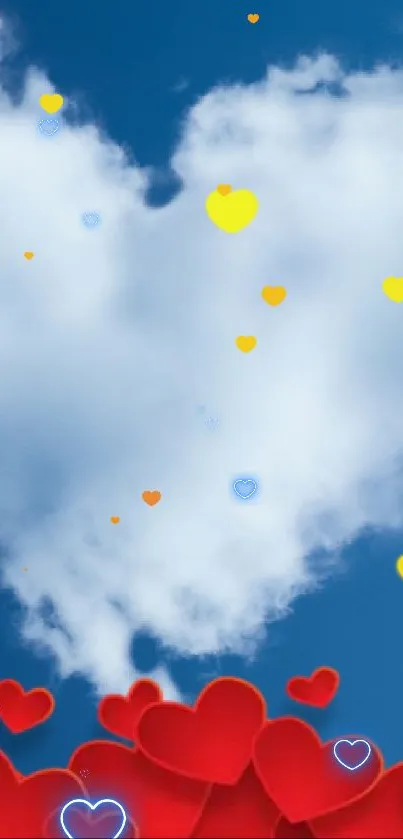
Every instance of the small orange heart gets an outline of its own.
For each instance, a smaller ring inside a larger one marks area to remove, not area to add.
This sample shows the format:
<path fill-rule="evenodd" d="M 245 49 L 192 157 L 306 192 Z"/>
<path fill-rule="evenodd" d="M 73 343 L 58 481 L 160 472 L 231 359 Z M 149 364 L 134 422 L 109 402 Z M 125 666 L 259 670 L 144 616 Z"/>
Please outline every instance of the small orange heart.
<path fill-rule="evenodd" d="M 269 305 L 276 306 L 282 303 L 286 297 L 287 292 L 285 288 L 281 286 L 267 286 L 262 289 L 262 297 Z"/>
<path fill-rule="evenodd" d="M 224 184 L 225 185 L 220 185 L 218 186 L 216 191 L 222 195 L 222 196 L 226 196 L 228 194 L 232 191 L 232 187 L 230 185 Z"/>
<path fill-rule="evenodd" d="M 34 257 L 34 253 L 32 252 L 24 252 L 24 257 L 29 260 L 30 260 Z"/>
<path fill-rule="evenodd" d="M 142 493 L 142 497 L 146 504 L 150 506 L 154 506 L 155 505 L 159 502 L 161 498 L 161 494 L 159 491 L 155 490 L 153 491 L 145 491 Z"/>
<path fill-rule="evenodd" d="M 110 520 L 112 524 L 116 524 L 120 522 L 120 517 L 116 516 L 112 516 L 110 519 Z"/>
<path fill-rule="evenodd" d="M 248 14 L 247 18 L 250 23 L 254 24 L 258 22 L 260 16 L 258 15 L 260 14 Z"/>

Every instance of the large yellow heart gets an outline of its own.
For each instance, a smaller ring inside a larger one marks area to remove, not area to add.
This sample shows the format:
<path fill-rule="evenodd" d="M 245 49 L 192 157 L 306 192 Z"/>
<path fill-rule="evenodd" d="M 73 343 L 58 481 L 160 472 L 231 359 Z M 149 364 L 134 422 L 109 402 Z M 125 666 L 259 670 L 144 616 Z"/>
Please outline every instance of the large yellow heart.
<path fill-rule="evenodd" d="M 249 352 L 254 349 L 257 343 L 256 337 L 252 336 L 238 336 L 235 341 L 237 347 L 244 353 Z"/>
<path fill-rule="evenodd" d="M 52 114 L 58 112 L 63 105 L 64 101 L 63 97 L 59 94 L 45 94 L 41 96 L 39 101 L 40 105 L 47 113 Z"/>
<path fill-rule="evenodd" d="M 403 302 L 403 278 L 388 277 L 384 281 L 382 287 L 385 294 L 388 297 L 393 301 L 398 303 Z"/>
<path fill-rule="evenodd" d="M 225 190 L 220 186 L 208 196 L 205 206 L 207 214 L 213 223 L 221 229 L 228 233 L 237 233 L 253 221 L 258 211 L 258 201 L 255 195 L 251 191 L 243 189 L 234 191 L 229 186 L 225 185 Z"/>

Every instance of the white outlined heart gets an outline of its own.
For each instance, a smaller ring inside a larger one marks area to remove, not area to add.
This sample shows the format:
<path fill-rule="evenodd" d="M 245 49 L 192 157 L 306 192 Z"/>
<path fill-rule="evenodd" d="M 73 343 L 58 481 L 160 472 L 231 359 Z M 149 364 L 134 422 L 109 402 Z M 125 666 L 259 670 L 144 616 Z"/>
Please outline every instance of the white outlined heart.
<path fill-rule="evenodd" d="M 366 740 L 362 739 L 351 740 L 345 739 L 340 739 L 334 744 L 333 751 L 335 757 L 339 764 L 351 771 L 354 771 L 362 766 L 366 763 L 370 756 L 372 750 L 370 744 Z M 342 743 L 347 743 L 348 745 L 353 746 L 357 744 L 362 743 L 367 747 L 367 753 L 363 760 L 359 763 L 353 766 L 348 765 L 341 759 L 337 753 L 337 749 Z"/>
<path fill-rule="evenodd" d="M 122 816 L 122 821 L 119 829 L 111 839 L 119 839 L 125 827 L 127 820 L 126 812 L 120 803 L 112 799 L 106 798 L 98 801 L 94 804 L 84 799 L 75 799 L 71 800 L 64 805 L 60 815 L 60 824 L 67 839 L 75 839 L 69 831 L 65 824 L 64 818 L 65 814 L 70 807 L 74 805 L 81 804 L 89 808 L 93 812 L 100 806 L 104 804 L 110 804 L 118 808 Z"/>

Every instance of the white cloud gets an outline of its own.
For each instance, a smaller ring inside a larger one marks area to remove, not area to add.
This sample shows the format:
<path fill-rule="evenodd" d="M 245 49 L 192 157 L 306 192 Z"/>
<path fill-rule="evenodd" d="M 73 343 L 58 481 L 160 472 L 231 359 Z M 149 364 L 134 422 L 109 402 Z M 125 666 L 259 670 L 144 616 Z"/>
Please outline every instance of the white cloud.
<path fill-rule="evenodd" d="M 403 442 L 402 309 L 382 296 L 383 277 L 403 274 L 403 211 L 400 186 L 403 172 L 403 73 L 381 68 L 373 75 L 345 75 L 334 59 L 301 60 L 291 72 L 273 68 L 259 85 L 214 90 L 191 111 L 172 165 L 184 182 L 183 192 L 165 209 L 149 209 L 144 202 L 148 174 L 130 166 L 120 151 L 90 126 L 65 127 L 54 139 L 44 140 L 35 131 L 39 95 L 49 89 L 49 82 L 33 69 L 21 105 L 13 106 L 3 92 L 0 99 L 0 258 L 0 432 L 2 460 L 0 539 L 12 553 L 3 566 L 4 585 L 11 585 L 26 608 L 25 638 L 52 649 L 64 676 L 76 671 L 86 675 L 99 690 L 126 689 L 133 675 L 129 659 L 130 640 L 136 631 L 147 629 L 181 654 L 247 650 L 261 635 L 262 621 L 283 615 L 296 594 L 316 584 L 306 556 L 322 547 L 335 552 L 366 525 L 395 526 L 402 524 L 399 471 L 394 468 Z M 255 223 L 237 236 L 229 236 L 212 226 L 203 209 L 207 194 L 220 182 L 255 190 L 261 208 Z M 242 507 L 228 492 L 232 477 L 246 473 L 260 476 L 260 502 Z M 283 283 L 289 291 L 285 304 L 272 311 L 260 298 L 262 286 Z M 103 215 L 103 226 L 91 233 L 80 226 L 81 213 L 94 207 Z M 348 96 L 336 100 L 324 91 L 301 96 L 320 82 L 342 84 Z M 234 348 L 237 334 L 256 334 L 257 349 L 245 357 Z M 210 434 L 196 410 L 201 403 L 220 418 L 220 428 Z M 143 489 L 161 489 L 160 505 L 150 509 L 140 500 Z M 53 603 L 56 617 L 51 626 L 43 609 L 44 598 Z M 156 676 L 172 694 L 169 675 L 161 669 Z M 32 249 L 36 257 L 28 264 L 21 254 Z M 118 527 L 110 525 L 111 514 L 122 518 Z"/>

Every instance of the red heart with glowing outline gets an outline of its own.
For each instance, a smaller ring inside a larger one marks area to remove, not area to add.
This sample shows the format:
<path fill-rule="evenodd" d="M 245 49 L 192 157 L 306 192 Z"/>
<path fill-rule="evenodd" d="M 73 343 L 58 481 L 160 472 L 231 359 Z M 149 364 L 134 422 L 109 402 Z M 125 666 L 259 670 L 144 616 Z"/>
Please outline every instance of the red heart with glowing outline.
<path fill-rule="evenodd" d="M 142 715 L 138 725 L 138 746 L 149 759 L 160 766 L 189 778 L 203 780 L 209 783 L 236 784 L 251 760 L 254 739 L 264 723 L 266 712 L 264 698 L 252 685 L 239 679 L 231 678 L 220 678 L 213 681 L 202 690 L 193 708 L 174 702 L 163 702 L 149 707 Z"/>
<path fill-rule="evenodd" d="M 400 839 L 403 835 L 403 763 L 399 763 L 385 771 L 376 784 L 367 794 L 348 806 L 334 812 L 311 821 L 310 826 L 315 837 L 326 839 L 360 839 L 364 837 L 368 839 Z"/>
<path fill-rule="evenodd" d="M 65 769 L 52 769 L 36 772 L 31 775 L 21 778 L 7 757 L 0 751 L 0 787 L 2 794 L 2 804 L 0 810 L 0 836 L 10 839 L 35 839 L 43 835 L 43 828 L 50 811 L 57 809 L 60 816 L 60 810 L 64 803 L 73 798 L 86 796 L 85 788 L 71 772 Z"/>
<path fill-rule="evenodd" d="M 333 699 L 337 692 L 340 681 L 340 677 L 338 671 L 329 667 L 319 667 L 308 677 L 297 676 L 290 679 L 287 684 L 286 689 L 289 697 L 295 701 L 315 707 L 322 708 L 326 707 Z"/>
<path fill-rule="evenodd" d="M 238 782 L 235 786 L 213 785 L 208 799 L 201 816 L 192 835 L 192 839 L 234 839 L 270 839 L 273 835 L 273 829 L 279 818 L 279 810 L 267 796 L 254 770 L 253 764 L 250 764 Z"/>
<path fill-rule="evenodd" d="M 149 679 L 139 679 L 132 684 L 126 696 L 111 694 L 102 698 L 98 707 L 98 720 L 104 728 L 116 735 L 127 739 L 135 742 L 137 735 L 137 726 L 140 718 L 145 709 L 152 704 L 162 701 L 163 697 L 161 689 L 157 683 Z"/>
<path fill-rule="evenodd" d="M 30 729 L 46 721 L 54 711 L 55 703 L 52 694 L 44 688 L 36 688 L 26 692 L 18 682 L 12 679 L 0 681 L 0 718 L 13 734 L 18 734 Z"/>
<path fill-rule="evenodd" d="M 118 801 L 124 808 L 128 818 L 137 828 L 141 839 L 188 839 L 202 812 L 211 787 L 205 783 L 181 777 L 157 766 L 150 761 L 137 749 L 133 749 L 118 743 L 103 741 L 91 741 L 76 749 L 70 760 L 69 768 L 78 775 L 85 768 L 88 772 L 86 783 L 91 801 L 97 801 L 105 797 L 106 789 L 110 798 Z"/>
<path fill-rule="evenodd" d="M 323 744 L 313 727 L 294 717 L 285 717 L 267 722 L 256 739 L 254 753 L 254 763 L 256 771 L 268 795 L 276 804 L 288 821 L 295 823 L 309 821 L 358 799 L 370 790 L 376 783 L 383 769 L 383 759 L 378 749 L 370 743 L 372 751 L 370 759 L 356 772 L 347 770 L 338 763 L 334 756 L 333 749 L 335 740 Z"/>

